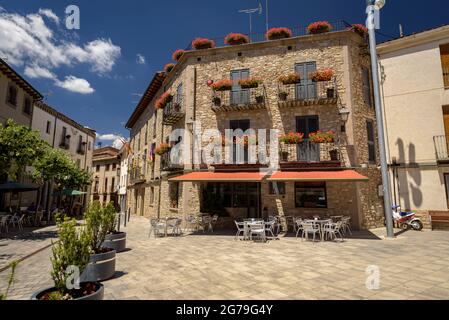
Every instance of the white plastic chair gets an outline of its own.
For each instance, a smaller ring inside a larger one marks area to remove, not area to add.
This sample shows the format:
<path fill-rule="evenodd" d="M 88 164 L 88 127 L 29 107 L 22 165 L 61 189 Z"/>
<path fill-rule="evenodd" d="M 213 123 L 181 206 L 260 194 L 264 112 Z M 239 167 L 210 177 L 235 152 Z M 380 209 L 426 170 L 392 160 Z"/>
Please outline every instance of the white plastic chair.
<path fill-rule="evenodd" d="M 301 218 L 297 218 L 295 221 L 296 229 L 295 227 L 296 231 L 296 237 L 298 237 L 300 232 L 303 233 L 304 229 L 303 228 L 303 220 Z"/>
<path fill-rule="evenodd" d="M 180 227 L 182 222 L 182 220 L 177 218 L 175 219 L 171 219 L 167 220 L 167 228 L 171 230 L 172 235 L 181 235 L 182 233 L 182 231 Z"/>
<path fill-rule="evenodd" d="M 162 232 L 165 236 L 165 224 L 159 221 L 161 220 L 157 219 L 151 219 L 150 222 L 150 229 L 149 236 L 150 238 L 152 233 L 153 233 L 155 238 L 156 238 L 161 234 L 160 232 L 162 229 Z"/>
<path fill-rule="evenodd" d="M 350 235 L 352 235 L 351 224 L 350 225 L 351 217 L 346 216 L 341 219 L 342 225 L 342 233 L 345 234 L 347 233 L 345 232 L 349 232 Z"/>
<path fill-rule="evenodd" d="M 337 240 L 339 237 L 343 242 L 343 237 L 341 232 L 343 224 L 343 222 L 341 221 L 339 221 L 335 223 L 330 222 L 325 225 L 323 230 L 325 238 L 327 238 L 330 240 Z"/>
<path fill-rule="evenodd" d="M 258 221 L 250 224 L 249 225 L 249 234 L 251 242 L 253 239 L 253 235 L 255 235 L 261 240 L 265 242 L 266 242 L 266 235 L 265 222 L 261 221 L 261 222 Z"/>
<path fill-rule="evenodd" d="M 236 232 L 235 240 L 240 240 L 240 236 L 243 235 L 243 240 L 247 239 L 246 238 L 246 232 L 245 223 L 243 222 L 239 222 L 235 221 L 235 222 L 237 229 L 237 234 Z"/>
<path fill-rule="evenodd" d="M 271 235 L 272 240 L 273 239 L 277 239 L 277 238 L 274 233 L 275 223 L 276 223 L 273 219 L 272 221 L 266 222 L 265 221 L 265 226 L 266 234 Z"/>
<path fill-rule="evenodd" d="M 320 225 L 311 221 L 304 221 L 302 224 L 303 231 L 303 235 L 302 239 L 308 240 L 309 238 L 309 234 L 312 234 L 313 236 L 313 240 L 315 243 L 316 235 L 317 233 L 319 237 L 321 233 L 321 230 Z"/>

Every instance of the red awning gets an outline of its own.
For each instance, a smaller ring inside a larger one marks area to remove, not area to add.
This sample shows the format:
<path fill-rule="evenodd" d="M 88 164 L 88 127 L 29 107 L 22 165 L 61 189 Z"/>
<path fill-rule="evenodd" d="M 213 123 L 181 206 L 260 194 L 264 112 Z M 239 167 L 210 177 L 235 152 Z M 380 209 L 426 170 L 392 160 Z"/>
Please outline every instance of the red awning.
<path fill-rule="evenodd" d="M 261 182 L 265 178 L 266 174 L 258 172 L 243 172 L 227 173 L 205 172 L 194 172 L 181 176 L 169 179 L 169 181 L 176 182 Z"/>
<path fill-rule="evenodd" d="M 267 180 L 272 181 L 329 181 L 366 181 L 370 180 L 366 177 L 353 170 L 346 170 L 342 171 L 322 171 L 300 172 L 276 172 Z"/>

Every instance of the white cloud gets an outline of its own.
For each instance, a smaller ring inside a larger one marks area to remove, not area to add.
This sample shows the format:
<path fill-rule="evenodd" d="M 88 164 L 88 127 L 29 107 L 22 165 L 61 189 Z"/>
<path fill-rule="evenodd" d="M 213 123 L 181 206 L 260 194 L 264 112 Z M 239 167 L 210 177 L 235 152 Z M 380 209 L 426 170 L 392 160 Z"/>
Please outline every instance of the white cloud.
<path fill-rule="evenodd" d="M 26 76 L 33 79 L 36 78 L 40 78 L 51 79 L 55 80 L 56 79 L 56 75 L 54 73 L 47 69 L 36 65 L 32 66 L 28 66 L 26 67 L 24 72 Z"/>
<path fill-rule="evenodd" d="M 43 16 L 45 16 L 53 21 L 57 24 L 59 25 L 60 21 L 59 17 L 50 9 L 41 9 L 43 8 L 39 9 L 39 14 Z"/>
<path fill-rule="evenodd" d="M 63 88 L 67 90 L 75 93 L 86 94 L 90 94 L 94 92 L 95 91 L 87 80 L 75 77 L 76 76 L 67 76 L 64 81 L 56 80 L 55 83 L 56 86 Z"/>
<path fill-rule="evenodd" d="M 46 17 L 55 22 L 59 19 L 50 9 L 42 9 L 37 13 L 30 14 L 23 16 L 16 13 L 10 13 L 0 10 L 0 56 L 8 57 L 8 62 L 14 65 L 22 66 L 26 63 L 30 65 L 44 66 L 49 70 L 61 66 L 71 66 L 81 62 L 89 65 L 92 72 L 103 74 L 111 71 L 121 55 L 121 48 L 113 44 L 110 39 L 97 39 L 81 45 L 67 39 L 67 37 L 61 39 L 57 36 L 65 35 L 62 30 L 58 35 L 50 28 L 46 24 L 43 17 Z"/>
<path fill-rule="evenodd" d="M 145 56 L 144 56 L 141 54 L 137 54 L 137 59 L 136 61 L 137 63 L 142 65 L 146 63 L 146 59 Z"/>
<path fill-rule="evenodd" d="M 106 142 L 112 142 L 112 146 L 117 149 L 121 149 L 123 146 L 123 141 L 127 141 L 125 138 L 120 135 L 116 134 L 102 134 L 104 135 L 97 134 L 97 140 L 103 141 Z"/>

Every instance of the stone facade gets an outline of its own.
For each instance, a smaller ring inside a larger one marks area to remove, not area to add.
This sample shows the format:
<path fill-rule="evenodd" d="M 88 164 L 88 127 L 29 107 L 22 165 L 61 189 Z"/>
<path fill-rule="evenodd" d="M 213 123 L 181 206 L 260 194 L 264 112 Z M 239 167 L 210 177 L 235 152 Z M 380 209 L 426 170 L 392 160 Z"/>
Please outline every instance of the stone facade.
<path fill-rule="evenodd" d="M 300 215 L 352 215 L 354 227 L 365 229 L 383 225 L 382 198 L 378 196 L 378 187 L 381 183 L 380 174 L 376 163 L 368 163 L 367 120 L 372 120 L 375 129 L 375 109 L 364 102 L 362 68 L 369 68 L 369 57 L 364 40 L 359 36 L 349 31 L 300 37 L 239 46 L 196 51 L 186 53 L 175 68 L 167 77 L 154 98 L 131 126 L 131 144 L 134 148 L 133 159 L 138 162 L 142 160 L 142 152 L 150 150 L 151 143 L 159 144 L 166 141 L 174 129 L 182 128 L 190 131 L 189 124 L 199 121 L 202 129 L 218 129 L 221 133 L 230 128 L 230 121 L 249 119 L 251 129 L 277 129 L 284 133 L 296 130 L 296 117 L 312 115 L 319 117 L 319 129 L 323 131 L 333 130 L 337 133 L 341 147 L 342 167 L 353 169 L 370 178 L 369 182 L 330 182 L 326 183 L 327 209 L 300 209 L 295 207 L 294 182 L 286 182 L 286 195 L 274 196 L 268 194 L 268 182 L 264 181 L 260 184 L 260 211 L 266 209 L 271 214 Z M 143 183 L 130 185 L 129 205 L 132 212 L 149 216 L 165 216 L 197 214 L 201 211 L 201 183 L 182 182 L 180 187 L 177 209 L 171 209 L 170 178 L 194 170 L 219 170 L 213 166 L 205 167 L 186 163 L 183 169 L 166 172 L 161 171 L 161 159 L 157 155 L 154 160 L 154 172 L 149 173 L 144 170 L 142 177 Z M 338 100 L 330 103 L 322 103 L 318 101 L 311 105 L 303 106 L 297 105 L 280 107 L 278 77 L 295 71 L 295 64 L 315 61 L 317 69 L 330 68 L 334 70 Z M 256 110 L 220 111 L 213 110 L 213 92 L 207 83 L 229 78 L 232 71 L 242 69 L 249 70 L 250 76 L 263 79 L 264 107 Z M 155 101 L 165 91 L 175 93 L 180 83 L 183 84 L 183 102 L 186 116 L 174 125 L 164 126 L 162 122 L 162 111 L 153 109 Z M 153 206 L 138 197 L 153 184 L 155 193 Z M 340 110 L 345 106 L 351 113 L 343 131 Z M 233 219 L 243 217 L 242 210 L 226 209 Z M 143 139 L 146 130 L 151 133 L 152 140 Z M 157 120 L 156 133 L 151 130 Z M 209 141 L 203 141 L 201 145 L 206 146 Z M 249 170 L 243 166 L 238 171 Z"/>
<path fill-rule="evenodd" d="M 118 193 L 120 182 L 120 167 L 119 150 L 112 147 L 107 147 L 94 150 L 92 163 L 93 179 L 91 190 L 91 201 L 99 201 L 103 204 L 107 204 L 112 201 L 117 209 L 119 205 Z"/>

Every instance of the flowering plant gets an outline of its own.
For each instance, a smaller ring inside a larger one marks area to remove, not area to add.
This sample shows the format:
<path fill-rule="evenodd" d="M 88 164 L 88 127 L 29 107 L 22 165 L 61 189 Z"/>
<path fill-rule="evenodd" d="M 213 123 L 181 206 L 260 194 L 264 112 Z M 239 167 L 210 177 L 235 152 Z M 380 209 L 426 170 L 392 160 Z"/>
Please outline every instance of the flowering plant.
<path fill-rule="evenodd" d="M 299 73 L 293 73 L 285 75 L 284 75 L 278 78 L 279 82 L 280 82 L 285 85 L 296 84 L 300 82 L 300 77 Z"/>
<path fill-rule="evenodd" d="M 173 95 L 172 95 L 168 92 L 164 92 L 166 93 L 162 94 L 160 98 L 156 101 L 155 105 L 156 109 L 161 109 L 165 108 L 165 106 L 173 100 Z"/>
<path fill-rule="evenodd" d="M 291 29 L 281 27 L 283 28 L 271 28 L 266 34 L 266 38 L 269 40 L 275 40 L 279 39 L 288 38 L 292 37 L 293 33 Z"/>
<path fill-rule="evenodd" d="M 326 69 L 317 70 L 315 71 L 310 73 L 309 75 L 312 81 L 316 82 L 325 81 L 330 81 L 332 78 L 334 74 L 334 72 L 332 69 L 328 68 Z"/>
<path fill-rule="evenodd" d="M 324 132 L 320 131 L 317 131 L 317 132 L 309 134 L 309 141 L 312 143 L 333 143 L 335 140 L 335 132 L 333 131 Z"/>
<path fill-rule="evenodd" d="M 287 134 L 285 134 L 280 136 L 279 140 L 281 143 L 290 144 L 299 144 L 303 142 L 304 140 L 304 134 L 302 133 L 291 132 Z"/>
<path fill-rule="evenodd" d="M 232 87 L 233 84 L 231 80 L 224 79 L 211 84 L 211 88 L 215 91 L 229 91 L 233 88 Z"/>
<path fill-rule="evenodd" d="M 368 30 L 366 26 L 362 24 L 354 24 L 348 29 L 358 34 L 363 37 L 364 37 L 368 34 Z"/>
<path fill-rule="evenodd" d="M 316 21 L 318 22 L 311 23 L 307 28 L 309 34 L 317 34 L 329 32 L 333 29 L 332 25 L 329 22 L 325 21 Z"/>
<path fill-rule="evenodd" d="M 192 46 L 197 50 L 213 48 L 215 47 L 215 41 L 205 38 L 198 38 L 192 41 Z"/>
<path fill-rule="evenodd" d="M 184 54 L 185 52 L 185 50 L 179 49 L 175 51 L 172 56 L 173 60 L 178 61 L 179 61 Z"/>
<path fill-rule="evenodd" d="M 169 144 L 165 143 L 162 143 L 155 149 L 155 153 L 160 156 L 161 156 L 169 152 L 171 148 Z"/>
<path fill-rule="evenodd" d="M 264 82 L 261 79 L 257 78 L 247 78 L 249 79 L 245 79 L 239 80 L 238 84 L 244 89 L 256 88 Z"/>
<path fill-rule="evenodd" d="M 235 33 L 231 33 L 227 35 L 225 39 L 225 43 L 229 45 L 237 45 L 246 44 L 250 42 L 249 37 L 243 34 Z"/>
<path fill-rule="evenodd" d="M 164 70 L 166 73 L 170 73 L 175 67 L 175 64 L 171 63 L 167 64 L 166 64 L 164 68 Z"/>

